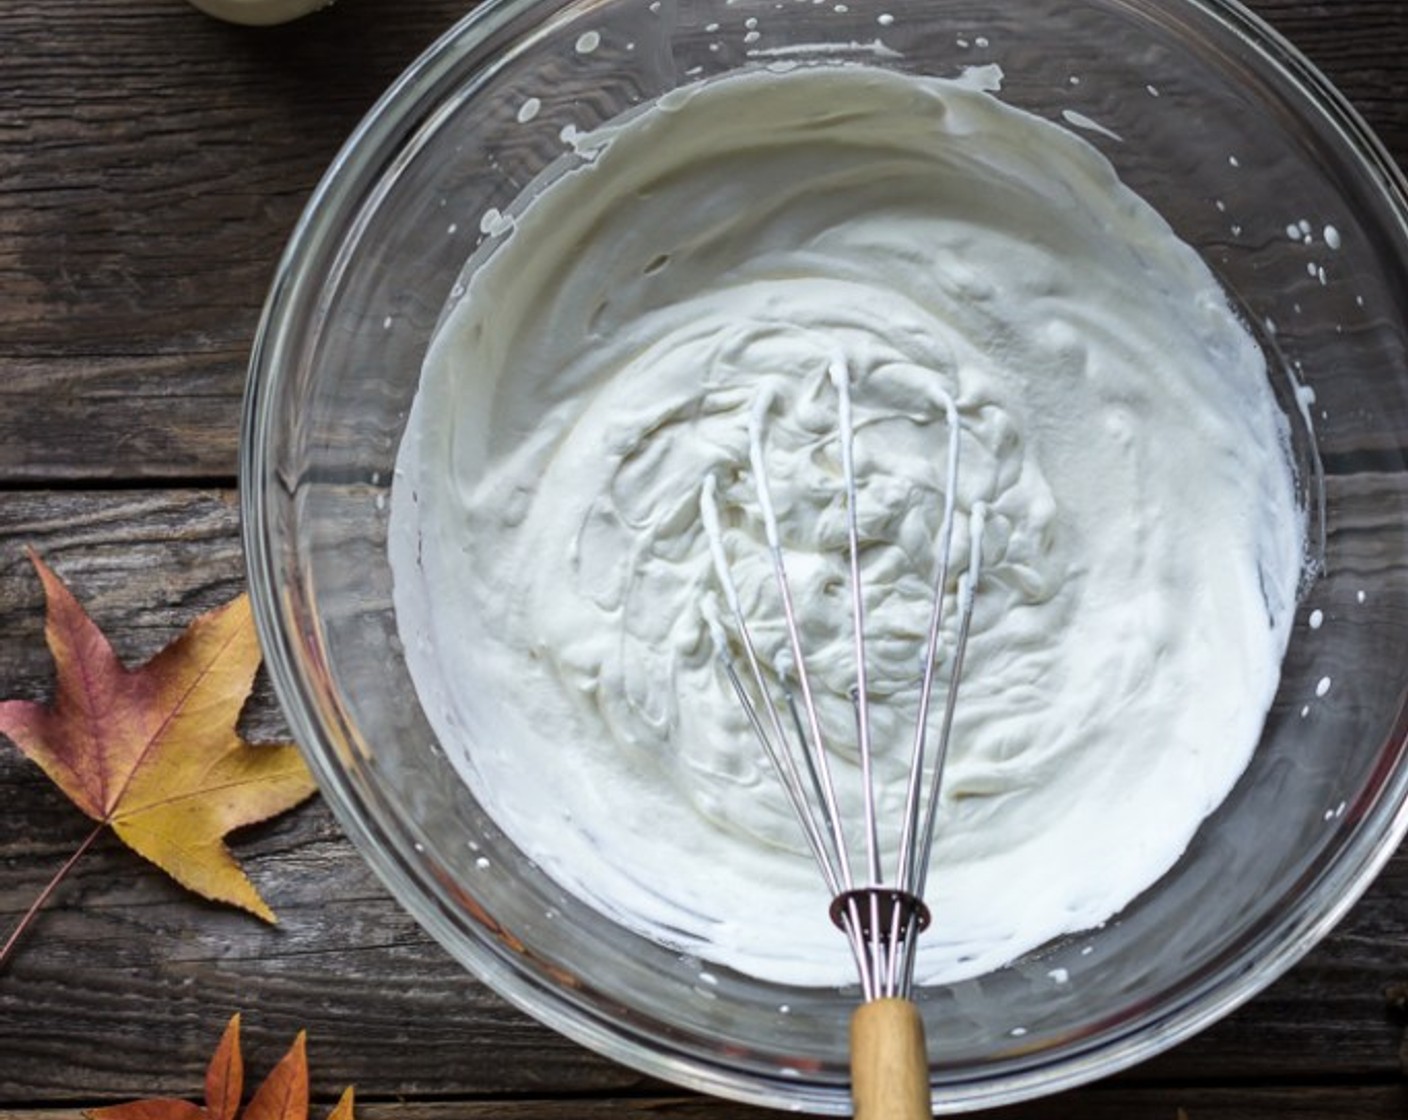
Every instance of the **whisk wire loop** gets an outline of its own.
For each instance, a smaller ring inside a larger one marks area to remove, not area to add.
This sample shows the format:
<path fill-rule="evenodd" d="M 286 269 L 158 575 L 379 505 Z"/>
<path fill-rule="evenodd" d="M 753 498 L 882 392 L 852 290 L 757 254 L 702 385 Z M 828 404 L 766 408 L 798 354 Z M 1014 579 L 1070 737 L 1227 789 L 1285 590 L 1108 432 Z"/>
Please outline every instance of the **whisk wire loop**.
<path fill-rule="evenodd" d="M 851 607 L 857 682 L 853 697 L 856 714 L 858 748 L 864 792 L 863 807 L 869 886 L 879 886 L 883 879 L 875 806 L 873 755 L 870 730 L 868 673 L 865 652 L 865 606 L 860 571 L 859 520 L 854 455 L 854 432 L 850 392 L 850 375 L 843 361 L 833 359 L 828 368 L 829 377 L 838 395 L 838 414 L 843 481 L 847 509 L 848 561 L 851 589 Z M 879 924 L 878 903 L 872 900 L 872 928 Z"/>
<path fill-rule="evenodd" d="M 960 454 L 960 432 L 956 402 L 947 392 L 937 388 L 936 393 L 944 408 L 948 435 L 947 456 L 947 482 L 938 541 L 939 563 L 933 586 L 930 615 L 927 629 L 918 710 L 907 785 L 899 852 L 897 858 L 897 881 L 900 890 L 913 891 L 917 881 L 918 801 L 926 759 L 929 716 L 946 593 L 950 572 Z M 951 676 L 950 697 L 955 693 L 957 675 Z M 945 718 L 945 741 L 951 718 Z M 941 773 L 941 760 L 934 773 Z M 966 641 L 966 634 L 960 634 L 960 642 Z"/>
<path fill-rule="evenodd" d="M 935 756 L 921 837 L 923 842 L 917 845 L 918 867 L 913 879 L 912 890 L 921 898 L 926 889 L 943 776 L 956 709 L 958 682 L 961 676 L 970 632 L 977 586 L 982 566 L 982 539 L 989 507 L 984 502 L 976 502 L 970 512 L 970 550 L 968 571 L 960 578 L 958 593 L 959 620 L 950 673 L 950 678 Z M 905 939 L 902 990 L 908 991 L 912 986 L 914 969 L 917 956 L 912 928 L 911 935 Z"/>
<path fill-rule="evenodd" d="M 937 564 L 923 658 L 918 714 L 909 763 L 894 882 L 886 885 L 879 836 L 865 636 L 865 618 L 850 376 L 843 359 L 831 361 L 827 374 L 837 394 L 839 444 L 846 509 L 847 551 L 856 682 L 851 694 L 861 775 L 866 883 L 857 887 L 819 712 L 808 671 L 765 461 L 764 433 L 777 393 L 772 382 L 766 382 L 755 397 L 749 419 L 749 459 L 791 656 L 790 673 L 771 665 L 772 684 L 756 647 L 725 550 L 714 474 L 704 478 L 699 505 L 716 576 L 735 624 L 756 697 L 748 689 L 734 662 L 731 644 L 718 620 L 706 611 L 723 668 L 749 724 L 777 774 L 832 898 L 831 917 L 848 939 L 865 1001 L 897 996 L 907 998 L 913 986 L 918 935 L 931 921 L 923 900 L 948 749 L 982 561 L 981 542 L 988 509 L 981 501 L 971 507 L 968 567 L 959 580 L 956 596 L 957 632 L 949 662 L 948 685 L 932 761 L 927 758 L 932 694 L 937 672 L 956 517 L 960 435 L 958 405 L 948 394 L 938 390 L 948 432 L 944 509 L 937 540 Z M 931 778 L 921 813 L 920 799 L 925 771 Z M 789 712 L 795 736 L 784 726 L 782 707 Z"/>
<path fill-rule="evenodd" d="M 827 845 L 827 835 L 817 822 L 776 704 L 766 702 L 770 692 L 723 548 L 714 476 L 708 475 L 701 491 L 700 509 L 715 566 L 727 602 L 735 620 L 751 676 L 768 713 L 774 734 L 770 735 L 732 660 L 726 654 L 728 643 L 715 619 L 709 618 L 724 670 L 752 729 L 772 767 L 776 771 L 813 856 L 831 893 L 839 899 L 849 891 L 842 877 L 845 863 L 834 863 Z M 869 977 L 870 954 L 862 941 L 862 925 L 855 900 L 851 900 L 844 929 L 862 981 L 866 1000 L 876 998 Z M 820 785 L 819 775 L 805 746 L 806 740 L 794 708 L 803 754 L 813 783 Z M 824 818 L 828 813 L 822 800 Z M 844 860 L 844 846 L 839 849 Z"/>
<path fill-rule="evenodd" d="M 803 747 L 812 761 L 825 816 L 831 828 L 837 859 L 838 878 L 846 892 L 854 888 L 854 882 L 846 841 L 820 720 L 807 669 L 774 506 L 764 457 L 763 436 L 767 416 L 774 399 L 774 389 L 766 381 L 754 402 L 749 421 L 750 459 L 766 537 L 782 606 L 795 674 L 810 735 L 801 737 Z M 721 546 L 715 550 L 715 565 L 724 562 L 719 574 L 721 580 L 733 584 Z M 735 589 L 733 598 L 740 627 L 746 625 Z"/>

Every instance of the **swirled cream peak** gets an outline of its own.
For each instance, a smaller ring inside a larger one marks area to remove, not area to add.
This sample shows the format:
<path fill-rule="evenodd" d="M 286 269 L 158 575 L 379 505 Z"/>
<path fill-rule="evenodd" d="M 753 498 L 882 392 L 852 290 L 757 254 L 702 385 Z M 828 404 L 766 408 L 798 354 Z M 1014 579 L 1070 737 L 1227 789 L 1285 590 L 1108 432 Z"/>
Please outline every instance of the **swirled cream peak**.
<path fill-rule="evenodd" d="M 479 798 L 512 838 L 565 886 L 625 925 L 711 961 L 784 982 L 843 984 L 854 969 L 800 832 L 723 675 L 716 643 L 733 640 L 699 507 L 703 479 L 712 478 L 723 548 L 766 664 L 785 672 L 788 656 L 750 456 L 749 415 L 764 411 L 766 473 L 845 814 L 858 814 L 844 497 L 839 482 L 837 370 L 851 395 L 881 821 L 898 821 L 944 503 L 956 506 L 952 586 L 965 571 L 971 509 L 984 505 L 983 568 L 934 848 L 921 979 L 950 979 L 995 968 L 1057 935 L 1102 922 L 1159 879 L 1236 781 L 1254 748 L 1277 683 L 1300 567 L 1302 522 L 1263 357 L 1205 265 L 1083 139 L 967 85 L 853 66 L 750 72 L 687 88 L 577 141 L 578 152 L 518 201 L 509 233 L 480 247 L 429 354 L 400 455 L 391 526 L 398 620 L 427 715 Z M 947 443 L 956 417 L 960 468 L 954 478 Z"/>

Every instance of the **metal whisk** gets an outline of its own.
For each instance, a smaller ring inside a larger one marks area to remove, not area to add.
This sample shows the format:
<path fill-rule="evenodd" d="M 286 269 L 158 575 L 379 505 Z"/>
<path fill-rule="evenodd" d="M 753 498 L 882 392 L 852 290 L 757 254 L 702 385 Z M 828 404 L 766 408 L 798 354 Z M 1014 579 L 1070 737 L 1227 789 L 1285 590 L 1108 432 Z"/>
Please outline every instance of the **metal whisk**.
<path fill-rule="evenodd" d="M 755 399 L 749 419 L 750 465 L 790 647 L 790 672 L 775 664 L 765 673 L 726 555 L 714 475 L 704 478 L 699 505 L 719 584 L 731 614 L 746 670 L 741 673 L 722 625 L 713 619 L 714 637 L 725 673 L 762 748 L 776 772 L 832 898 L 830 917 L 847 939 L 856 962 L 863 1000 L 851 1024 L 852 1093 L 857 1118 L 904 1120 L 931 1115 L 923 1023 L 911 999 L 918 935 L 932 920 L 924 899 L 941 784 L 981 566 L 981 542 L 987 507 L 976 502 L 970 511 L 970 558 L 956 588 L 957 633 L 949 658 L 949 681 L 932 760 L 928 756 L 930 710 L 953 548 L 960 437 L 958 407 L 949 395 L 935 391 L 946 412 L 948 473 L 936 551 L 937 564 L 919 686 L 919 704 L 893 876 L 886 876 L 877 816 L 866 656 L 865 620 L 850 378 L 844 362 L 836 358 L 827 370 L 837 395 L 839 447 L 846 504 L 851 617 L 856 681 L 852 693 L 863 796 L 862 859 L 853 860 L 848 838 L 857 823 L 843 820 L 802 641 L 765 463 L 763 436 L 776 395 L 766 384 Z M 929 772 L 927 795 L 922 790 L 926 768 Z"/>

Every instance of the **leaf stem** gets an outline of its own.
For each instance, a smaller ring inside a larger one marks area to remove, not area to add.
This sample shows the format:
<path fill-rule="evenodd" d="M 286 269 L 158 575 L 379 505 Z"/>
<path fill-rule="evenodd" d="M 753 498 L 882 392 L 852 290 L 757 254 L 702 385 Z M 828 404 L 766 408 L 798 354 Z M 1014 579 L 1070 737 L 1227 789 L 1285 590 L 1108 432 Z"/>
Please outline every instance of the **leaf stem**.
<path fill-rule="evenodd" d="M 0 972 L 3 970 L 19 940 L 58 886 L 63 881 L 80 858 L 92 845 L 107 826 L 105 822 L 99 822 L 77 849 L 57 871 L 25 913 L 0 950 Z"/>

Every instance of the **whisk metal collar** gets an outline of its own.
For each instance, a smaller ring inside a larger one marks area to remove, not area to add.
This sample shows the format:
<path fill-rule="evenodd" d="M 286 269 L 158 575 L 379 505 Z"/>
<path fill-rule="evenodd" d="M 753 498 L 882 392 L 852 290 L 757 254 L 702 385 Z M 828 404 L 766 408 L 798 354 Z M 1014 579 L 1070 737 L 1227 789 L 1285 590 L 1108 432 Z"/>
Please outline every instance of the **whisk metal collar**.
<path fill-rule="evenodd" d="M 932 919 L 931 911 L 921 898 L 908 892 L 886 887 L 864 887 L 841 893 L 834 898 L 829 909 L 831 920 L 843 933 L 847 933 L 853 911 L 859 914 L 860 933 L 868 939 L 878 936 L 890 936 L 890 930 L 898 929 L 898 937 L 902 940 L 913 933 L 921 932 L 930 926 Z M 872 929 L 872 913 L 876 915 Z"/>

